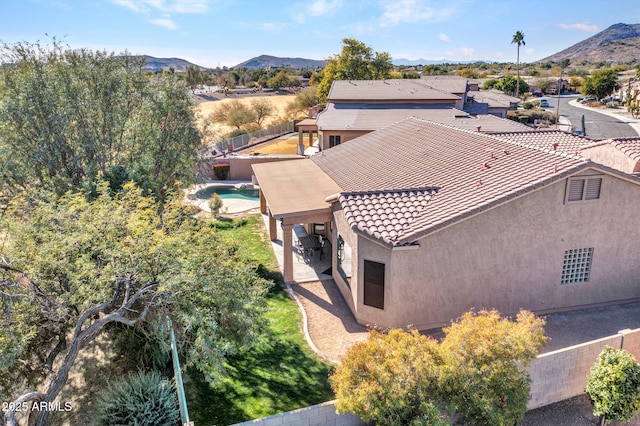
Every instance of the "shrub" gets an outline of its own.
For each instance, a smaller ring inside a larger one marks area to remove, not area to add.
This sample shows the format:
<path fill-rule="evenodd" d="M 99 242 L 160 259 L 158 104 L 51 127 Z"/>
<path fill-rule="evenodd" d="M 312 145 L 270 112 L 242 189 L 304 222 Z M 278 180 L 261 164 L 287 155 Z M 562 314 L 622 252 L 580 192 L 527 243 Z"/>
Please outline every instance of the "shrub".
<path fill-rule="evenodd" d="M 213 170 L 215 175 L 217 179 L 221 180 L 225 180 L 228 178 L 230 170 L 230 164 L 226 163 L 221 163 L 223 164 L 217 164 L 213 165 Z"/>
<path fill-rule="evenodd" d="M 383 426 L 398 425 L 444 425 L 449 424 L 441 419 L 441 412 L 434 397 L 437 393 L 437 380 L 440 362 L 438 343 L 414 331 L 409 333 L 397 329 L 384 333 L 371 331 L 367 340 L 356 344 L 349 349 L 342 362 L 330 377 L 331 383 L 337 398 L 336 409 L 339 413 L 352 412 L 361 417 L 364 421 Z"/>
<path fill-rule="evenodd" d="M 601 424 L 611 421 L 627 421 L 640 411 L 640 366 L 636 361 L 633 355 L 623 349 L 615 349 L 609 346 L 605 346 L 595 363 L 591 368 L 587 380 L 586 392 L 594 408 L 593 414 L 601 417 Z"/>
<path fill-rule="evenodd" d="M 222 208 L 223 204 L 223 202 L 221 198 L 217 193 L 213 193 L 211 197 L 208 202 L 209 207 L 211 212 L 215 214 L 216 213 Z"/>
<path fill-rule="evenodd" d="M 136 425 L 140 426 L 171 425 L 177 425 L 180 421 L 180 414 L 177 396 L 173 384 L 156 372 L 140 372 L 124 378 L 120 378 L 112 383 L 96 404 L 96 423 L 102 425 Z"/>
<path fill-rule="evenodd" d="M 229 132 L 226 136 L 227 138 L 231 138 L 245 134 L 246 134 L 250 133 L 245 129 L 234 129 L 233 131 Z"/>
<path fill-rule="evenodd" d="M 533 109 L 534 107 L 534 102 L 524 102 L 522 105 L 523 109 L 528 110 Z M 539 101 L 536 101 L 538 104 L 539 105 Z"/>

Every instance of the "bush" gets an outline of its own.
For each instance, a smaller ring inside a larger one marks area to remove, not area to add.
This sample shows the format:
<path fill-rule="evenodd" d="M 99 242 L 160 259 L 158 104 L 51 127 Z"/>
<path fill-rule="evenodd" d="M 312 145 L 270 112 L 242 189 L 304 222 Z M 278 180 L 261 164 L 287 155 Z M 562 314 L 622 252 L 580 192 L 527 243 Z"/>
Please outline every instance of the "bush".
<path fill-rule="evenodd" d="M 223 202 L 221 198 L 217 193 L 213 193 L 211 197 L 208 202 L 209 207 L 211 212 L 215 214 L 216 213 L 222 208 L 223 204 Z"/>
<path fill-rule="evenodd" d="M 230 170 L 230 164 L 226 163 L 222 163 L 224 164 L 217 164 L 213 165 L 213 171 L 217 179 L 221 180 L 225 180 L 228 178 Z"/>
<path fill-rule="evenodd" d="M 437 392 L 437 379 L 440 366 L 438 343 L 414 331 L 410 333 L 395 329 L 385 333 L 371 331 L 367 340 L 356 344 L 349 349 L 342 362 L 330 377 L 331 383 L 337 398 L 336 409 L 338 413 L 352 412 L 361 417 L 364 421 L 383 426 L 420 425 L 444 425 L 449 424 L 441 419 L 441 412 L 435 399 Z"/>
<path fill-rule="evenodd" d="M 140 426 L 171 425 L 176 425 L 180 423 L 180 414 L 177 395 L 173 384 L 156 372 L 140 372 L 125 378 L 120 378 L 112 383 L 96 404 L 95 420 L 97 424 L 109 426 L 114 425 L 136 425 Z"/>
<path fill-rule="evenodd" d="M 534 108 L 535 104 L 534 102 L 525 102 L 522 104 L 522 108 L 526 110 L 530 110 Z M 537 100 L 538 104 L 539 106 L 539 102 Z"/>
<path fill-rule="evenodd" d="M 615 349 L 609 346 L 605 346 L 597 361 L 591 368 L 587 380 L 586 392 L 594 408 L 594 415 L 601 416 L 602 424 L 609 421 L 627 421 L 640 411 L 640 366 L 636 361 L 633 355 L 622 349 Z"/>

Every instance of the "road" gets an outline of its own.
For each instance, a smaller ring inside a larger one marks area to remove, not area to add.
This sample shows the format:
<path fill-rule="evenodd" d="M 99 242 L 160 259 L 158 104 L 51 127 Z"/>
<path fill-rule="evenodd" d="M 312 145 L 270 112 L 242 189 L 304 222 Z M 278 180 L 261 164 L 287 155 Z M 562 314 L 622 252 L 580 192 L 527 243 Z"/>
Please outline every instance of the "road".
<path fill-rule="evenodd" d="M 631 137 L 637 138 L 638 134 L 631 126 L 613 117 L 590 110 L 571 106 L 568 102 L 579 97 L 579 95 L 565 95 L 560 97 L 560 115 L 570 119 L 574 129 L 581 130 L 581 118 L 584 113 L 586 136 L 596 139 Z M 549 108 L 545 108 L 549 111 L 555 112 L 557 107 L 558 97 L 549 97 Z"/>

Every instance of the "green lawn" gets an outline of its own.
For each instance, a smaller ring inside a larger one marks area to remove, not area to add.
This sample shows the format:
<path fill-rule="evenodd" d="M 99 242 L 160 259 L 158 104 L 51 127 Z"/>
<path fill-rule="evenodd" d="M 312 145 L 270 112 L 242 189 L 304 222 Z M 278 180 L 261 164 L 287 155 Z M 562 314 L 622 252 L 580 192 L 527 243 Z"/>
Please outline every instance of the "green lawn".
<path fill-rule="evenodd" d="M 251 350 L 233 357 L 227 365 L 228 376 L 215 386 L 206 382 L 201 374 L 195 371 L 189 371 L 189 380 L 185 384 L 188 400 L 190 419 L 198 425 L 226 425 L 284 412 L 334 399 L 328 380 L 331 365 L 322 361 L 307 345 L 302 332 L 301 315 L 296 305 L 286 294 L 282 288 L 275 260 L 261 222 L 256 216 L 245 222 L 232 222 L 230 228 L 220 230 L 240 242 L 241 249 L 265 267 L 267 272 L 276 282 L 267 297 L 268 310 L 265 314 L 269 324 L 269 331 L 264 343 Z"/>

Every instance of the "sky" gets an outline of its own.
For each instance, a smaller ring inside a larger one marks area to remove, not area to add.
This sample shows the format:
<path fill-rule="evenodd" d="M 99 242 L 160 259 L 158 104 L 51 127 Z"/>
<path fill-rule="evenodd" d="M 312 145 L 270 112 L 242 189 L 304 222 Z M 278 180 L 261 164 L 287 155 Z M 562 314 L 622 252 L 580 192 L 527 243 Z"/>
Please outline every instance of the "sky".
<path fill-rule="evenodd" d="M 376 51 L 389 53 L 393 59 L 467 61 L 480 60 L 516 63 L 516 46 L 510 42 L 517 30 L 525 34 L 524 44 L 520 49 L 520 62 L 532 62 L 558 52 L 603 30 L 616 23 L 640 24 L 640 2 L 636 0 L 533 0 L 317 0 L 297 1 L 275 0 L 0 0 L 0 41 L 6 43 L 27 42 L 49 44 L 54 37 L 74 48 L 85 48 L 120 53 L 125 52 L 167 58 L 178 57 L 204 67 L 233 66 L 259 55 L 323 60 L 340 53 L 343 38 L 355 38 Z"/>

